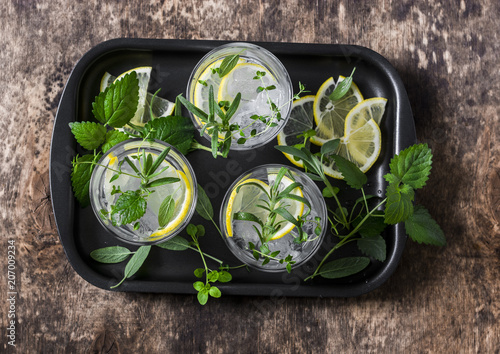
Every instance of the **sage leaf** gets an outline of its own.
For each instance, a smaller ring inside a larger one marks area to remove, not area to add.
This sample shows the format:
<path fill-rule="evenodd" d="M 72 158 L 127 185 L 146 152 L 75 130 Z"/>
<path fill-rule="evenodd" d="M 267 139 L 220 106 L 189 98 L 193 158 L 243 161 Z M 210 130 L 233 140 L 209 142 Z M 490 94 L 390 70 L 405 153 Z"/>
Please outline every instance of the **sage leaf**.
<path fill-rule="evenodd" d="M 175 203 L 171 195 L 168 195 L 163 201 L 160 206 L 158 214 L 158 219 L 159 227 L 162 228 L 166 226 L 170 221 L 174 213 L 175 209 Z"/>
<path fill-rule="evenodd" d="M 327 155 L 335 152 L 337 149 L 340 142 L 340 139 L 333 139 L 335 140 L 330 140 L 325 143 L 321 146 L 321 150 L 320 150 L 322 155 Z"/>
<path fill-rule="evenodd" d="M 237 64 L 239 60 L 239 55 L 235 54 L 237 55 L 230 55 L 225 57 L 220 66 L 219 71 L 219 77 L 221 78 L 228 74 Z"/>
<path fill-rule="evenodd" d="M 329 262 L 323 265 L 320 270 L 318 274 L 325 278 L 329 279 L 333 279 L 345 277 L 355 274 L 361 271 L 367 267 L 370 263 L 370 259 L 366 257 L 346 257 Z"/>
<path fill-rule="evenodd" d="M 112 247 L 107 247 L 94 250 L 90 253 L 90 257 L 96 261 L 102 263 L 108 263 L 110 264 L 115 263 L 119 263 L 123 261 L 129 257 L 133 252 L 126 248 L 121 246 L 110 246 Z"/>
<path fill-rule="evenodd" d="M 150 245 L 146 246 L 141 246 L 130 259 L 125 268 L 124 278 L 117 284 L 110 288 L 115 288 L 119 286 L 128 278 L 134 275 L 140 268 L 146 259 L 150 251 L 151 247 Z"/>
<path fill-rule="evenodd" d="M 346 78 L 340 82 L 338 82 L 333 92 L 329 95 L 330 100 L 335 101 L 341 99 L 349 90 L 351 86 L 352 82 L 352 77 L 356 69 L 357 68 L 354 68 L 350 76 Z"/>
<path fill-rule="evenodd" d="M 206 220 L 212 220 L 214 215 L 213 207 L 212 206 L 211 202 L 203 188 L 198 184 L 197 187 L 198 190 L 197 197 L 196 211 L 200 216 Z"/>
<path fill-rule="evenodd" d="M 182 237 L 177 235 L 171 239 L 156 245 L 157 246 L 164 249 L 175 251 L 183 251 L 188 249 L 190 245 L 189 246 L 189 241 L 188 241 Z"/>

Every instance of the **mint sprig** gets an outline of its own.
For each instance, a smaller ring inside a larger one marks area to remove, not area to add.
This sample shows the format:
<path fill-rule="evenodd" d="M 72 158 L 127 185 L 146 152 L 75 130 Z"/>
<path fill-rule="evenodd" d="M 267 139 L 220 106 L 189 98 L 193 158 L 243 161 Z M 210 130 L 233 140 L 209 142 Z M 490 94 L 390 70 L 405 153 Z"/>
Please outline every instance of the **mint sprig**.
<path fill-rule="evenodd" d="M 69 124 L 71 131 L 80 145 L 87 150 L 94 150 L 101 146 L 105 140 L 107 131 L 105 126 L 94 122 L 74 122 Z"/>
<path fill-rule="evenodd" d="M 384 177 L 390 184 L 394 185 L 402 183 L 414 189 L 422 188 L 426 183 L 429 177 L 432 166 L 432 153 L 430 148 L 425 144 L 417 144 L 405 149 L 393 158 L 390 163 L 390 173 L 385 175 Z"/>
<path fill-rule="evenodd" d="M 446 240 L 443 232 L 435 220 L 430 215 L 427 209 L 424 206 L 416 205 L 413 213 L 405 222 L 405 229 L 407 233 L 413 241 L 430 245 L 441 246 L 446 246 Z"/>
<path fill-rule="evenodd" d="M 120 128 L 127 124 L 134 116 L 138 106 L 139 92 L 139 85 L 136 72 L 132 71 L 121 79 L 113 83 L 97 96 L 95 102 L 92 104 L 94 117 L 101 123 L 114 128 Z"/>
<path fill-rule="evenodd" d="M 320 153 L 313 154 L 302 145 L 300 149 L 295 147 L 287 146 L 275 146 L 278 150 L 291 155 L 297 160 L 302 160 L 308 174 L 312 179 L 323 181 L 327 187 L 323 190 L 323 196 L 334 198 L 338 207 L 330 212 L 332 216 L 329 220 L 334 234 L 339 237 L 339 241 L 327 254 L 320 263 L 314 273 L 304 280 L 311 279 L 318 275 L 329 277 L 336 277 L 353 271 L 358 272 L 368 265 L 366 259 L 362 261 L 352 259 L 343 263 L 341 268 L 351 270 L 339 272 L 335 270 L 337 265 L 341 264 L 341 260 L 324 264 L 334 251 L 350 241 L 356 241 L 359 250 L 366 255 L 383 262 L 386 257 L 386 248 L 385 241 L 380 235 L 388 224 L 396 224 L 400 222 L 405 222 L 405 228 L 408 235 L 417 242 L 441 246 L 445 244 L 444 234 L 426 210 L 419 206 L 414 206 L 414 200 L 415 190 L 423 187 L 428 179 L 432 163 L 432 152 L 426 144 L 413 145 L 394 156 L 390 164 L 390 172 L 383 177 L 388 183 L 386 190 L 386 198 L 374 206 L 370 206 L 368 200 L 373 197 L 365 195 L 363 187 L 367 182 L 366 176 L 351 162 L 333 153 L 338 145 L 338 141 L 332 140 L 322 146 Z M 362 197 L 358 199 L 350 211 L 341 204 L 337 196 L 338 190 L 332 186 L 324 172 L 323 162 L 329 159 L 333 159 L 348 186 L 361 191 Z M 379 209 L 385 204 L 383 214 Z"/>
<path fill-rule="evenodd" d="M 170 144 L 177 148 L 182 154 L 186 155 L 190 150 L 194 137 L 194 127 L 190 119 L 182 116 L 170 116 L 166 117 L 159 117 L 148 122 L 143 128 L 141 135 L 144 138 L 161 140 Z"/>
<path fill-rule="evenodd" d="M 88 154 L 84 155 L 75 157 L 72 162 L 72 170 L 71 177 L 72 185 L 75 197 L 79 203 L 82 208 L 87 206 L 90 204 L 89 191 L 90 180 L 94 169 L 97 162 L 100 158 L 101 154 L 93 155 L 95 154 Z"/>
<path fill-rule="evenodd" d="M 119 143 L 127 140 L 131 138 L 126 134 L 120 131 L 116 130 L 111 130 L 107 132 L 105 137 L 105 141 L 101 148 L 102 152 L 105 153 L 111 148 Z"/>
<path fill-rule="evenodd" d="M 137 190 L 133 191 L 126 191 L 121 194 L 111 209 L 111 219 L 112 223 L 116 226 L 123 225 L 130 223 L 141 218 L 145 214 L 147 206 L 147 201 L 141 190 Z"/>

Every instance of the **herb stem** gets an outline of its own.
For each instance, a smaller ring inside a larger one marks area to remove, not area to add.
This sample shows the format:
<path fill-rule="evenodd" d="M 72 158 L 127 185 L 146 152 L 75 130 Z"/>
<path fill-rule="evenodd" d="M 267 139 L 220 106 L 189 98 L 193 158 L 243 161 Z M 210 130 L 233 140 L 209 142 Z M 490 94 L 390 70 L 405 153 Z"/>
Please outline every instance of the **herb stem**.
<path fill-rule="evenodd" d="M 91 164 L 103 167 L 117 173 L 121 173 L 121 174 L 140 179 L 141 177 L 123 172 L 116 170 L 107 166 L 105 166 L 101 164 L 89 161 L 82 161 L 77 163 L 78 164 Z"/>
<path fill-rule="evenodd" d="M 206 253 L 202 252 L 200 248 L 199 247 L 197 248 L 190 246 L 185 246 L 192 250 L 198 252 L 202 253 L 206 257 L 211 259 L 222 265 L 224 263 L 221 260 Z"/>
<path fill-rule="evenodd" d="M 327 253 L 318 266 L 313 274 L 303 280 L 306 281 L 313 278 L 317 275 L 318 275 L 318 272 L 324 263 L 336 249 L 340 248 L 343 245 L 350 241 L 349 239 L 358 231 L 363 224 L 372 214 L 376 210 L 387 201 L 387 198 L 386 198 L 381 202 L 367 214 L 355 228 L 347 235 L 343 238 Z"/>
<path fill-rule="evenodd" d="M 348 229 L 349 229 L 349 224 L 348 224 L 346 216 L 339 200 L 335 192 L 333 187 L 330 183 L 327 177 L 323 174 L 323 181 L 336 201 L 336 202 L 338 206 L 344 222 L 344 226 Z"/>
<path fill-rule="evenodd" d="M 195 149 L 203 150 L 205 151 L 212 152 L 211 148 L 205 146 L 195 141 L 194 140 L 191 144 L 190 148 L 194 150 Z M 217 155 L 219 156 L 223 156 L 223 154 L 221 152 L 217 151 Z"/>
<path fill-rule="evenodd" d="M 204 255 L 204 254 L 201 249 L 197 240 L 198 239 L 193 238 L 194 241 L 203 262 L 205 268 L 206 280 L 206 284 L 210 283 L 209 282 L 208 277 L 209 269 L 206 263 L 206 261 Z"/>

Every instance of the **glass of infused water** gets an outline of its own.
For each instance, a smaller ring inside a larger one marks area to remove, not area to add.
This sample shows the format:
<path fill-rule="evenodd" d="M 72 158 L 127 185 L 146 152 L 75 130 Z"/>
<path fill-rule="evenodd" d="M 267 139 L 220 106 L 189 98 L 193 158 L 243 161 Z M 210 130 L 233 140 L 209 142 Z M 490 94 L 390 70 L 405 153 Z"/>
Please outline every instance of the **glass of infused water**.
<path fill-rule="evenodd" d="M 258 147 L 267 143 L 275 137 L 286 123 L 291 109 L 293 94 L 292 84 L 288 73 L 282 63 L 269 51 L 259 46 L 248 43 L 229 43 L 216 48 L 204 56 L 195 67 L 188 82 L 186 99 L 204 112 L 209 114 L 209 90 L 212 85 L 216 103 L 226 112 L 238 93 L 242 96 L 236 111 L 229 122 L 232 126 L 231 135 L 231 150 L 245 150 Z M 203 131 L 206 138 L 211 141 L 211 136 L 205 129 L 206 123 L 198 116 L 190 112 L 191 118 L 198 130 Z M 219 140 L 226 139 L 225 135 L 219 132 Z M 215 113 L 215 120 L 221 123 L 221 118 Z"/>
<path fill-rule="evenodd" d="M 257 269 L 270 272 L 288 271 L 305 263 L 315 254 L 322 242 L 327 228 L 327 208 L 321 192 L 314 182 L 304 173 L 292 167 L 275 164 L 270 164 L 257 167 L 241 175 L 231 186 L 225 196 L 221 207 L 220 224 L 227 245 L 233 254 L 244 263 Z"/>
<path fill-rule="evenodd" d="M 195 210 L 197 197 L 197 184 L 194 172 L 186 158 L 172 146 L 159 140 L 151 141 L 146 141 L 142 139 L 131 139 L 116 145 L 106 152 L 95 167 L 90 182 L 90 199 L 93 211 L 103 227 L 119 239 L 125 242 L 139 245 L 156 244 L 172 238 L 187 226 Z M 167 148 L 169 153 L 164 155 Z"/>

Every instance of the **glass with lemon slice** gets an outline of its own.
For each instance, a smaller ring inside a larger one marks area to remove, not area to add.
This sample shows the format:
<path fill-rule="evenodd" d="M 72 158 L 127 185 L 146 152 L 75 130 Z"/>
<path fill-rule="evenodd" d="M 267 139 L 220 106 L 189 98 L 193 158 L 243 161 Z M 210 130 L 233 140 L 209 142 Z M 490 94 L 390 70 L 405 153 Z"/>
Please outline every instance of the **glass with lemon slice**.
<path fill-rule="evenodd" d="M 270 272 L 277 272 L 286 270 L 286 262 L 281 261 L 290 256 L 293 263 L 292 268 L 299 267 L 309 260 L 316 252 L 321 244 L 327 228 L 327 208 L 321 192 L 314 182 L 304 173 L 292 167 L 274 164 L 257 167 L 241 175 L 231 186 L 225 196 L 221 207 L 220 220 L 221 229 L 225 237 L 226 244 L 233 254 L 242 262 L 257 269 Z M 274 215 L 273 225 L 280 225 L 271 235 L 266 244 L 269 250 L 269 255 L 274 255 L 266 262 L 262 262 L 266 257 L 256 257 L 255 250 L 262 250 L 262 239 L 256 229 L 263 230 L 262 226 L 257 222 L 239 219 L 236 214 L 241 215 L 245 213 L 252 214 L 266 224 L 273 215 L 270 211 L 262 206 L 268 206 L 269 199 L 268 195 L 273 186 L 279 192 L 287 190 L 292 197 L 280 199 L 272 208 L 284 208 L 295 219 L 303 218 L 304 222 L 301 227 L 304 236 L 300 242 L 301 233 L 296 225 L 280 215 Z M 287 171 L 281 180 L 278 186 L 274 185 L 281 167 L 286 167 Z M 309 205 L 300 201 L 307 200 Z"/>
<path fill-rule="evenodd" d="M 241 96 L 241 100 L 237 110 L 230 120 L 231 124 L 238 125 L 247 138 L 245 142 L 238 144 L 238 140 L 241 136 L 235 131 L 231 144 L 231 150 L 247 150 L 264 145 L 273 139 L 280 131 L 286 122 L 290 113 L 293 94 L 292 83 L 287 71 L 281 62 L 269 51 L 259 46 L 248 43 L 230 43 L 216 48 L 204 56 L 195 67 L 188 82 L 187 91 L 187 99 L 193 104 L 206 113 L 209 114 L 209 88 L 213 85 L 215 101 L 220 102 L 232 102 L 239 92 Z M 239 55 L 239 59 L 233 69 L 221 78 L 218 71 L 225 58 L 232 55 Z M 193 123 L 201 132 L 206 124 L 199 118 L 190 112 Z M 267 124 L 255 118 L 256 116 L 269 117 L 274 124 Z M 276 110 L 273 110 L 273 103 L 279 110 L 281 117 L 276 117 Z M 204 136 L 210 141 L 211 137 L 205 131 Z M 258 88 L 271 88 L 268 90 L 263 90 Z M 216 114 L 216 119 L 221 120 Z M 221 134 L 220 139 L 225 139 Z"/>
<path fill-rule="evenodd" d="M 186 158 L 172 146 L 164 142 L 157 140 L 151 142 L 140 139 L 131 139 L 114 146 L 101 158 L 94 170 L 90 182 L 90 197 L 92 208 L 102 226 L 119 239 L 126 242 L 139 245 L 155 244 L 168 240 L 183 230 L 190 220 L 196 207 L 197 193 L 195 174 Z M 170 146 L 170 150 L 157 169 L 160 173 L 153 179 L 174 178 L 179 181 L 173 183 L 165 184 L 150 188 L 151 193 L 147 197 L 147 208 L 145 214 L 138 220 L 128 224 L 114 225 L 110 217 L 112 209 L 120 195 L 117 191 L 134 191 L 141 188 L 141 181 L 130 164 L 124 162 L 126 156 L 140 172 L 143 158 L 149 155 L 154 159 Z M 173 213 L 166 225 L 160 226 L 158 215 L 162 203 L 168 196 L 172 197 L 174 205 Z M 114 177 L 120 168 L 122 172 L 118 178 Z"/>

